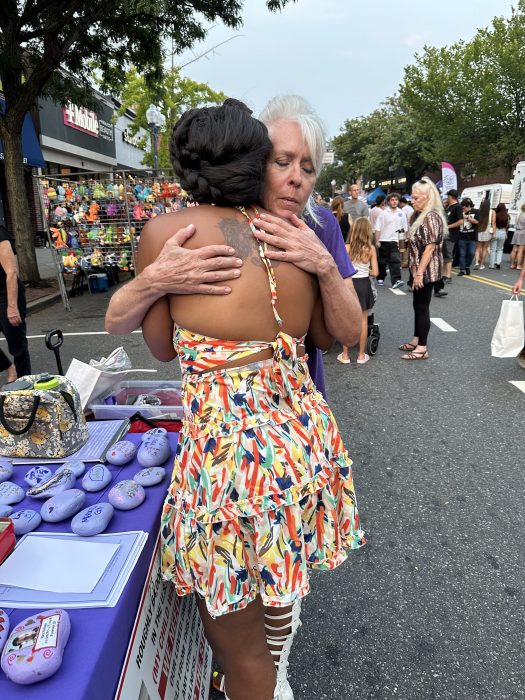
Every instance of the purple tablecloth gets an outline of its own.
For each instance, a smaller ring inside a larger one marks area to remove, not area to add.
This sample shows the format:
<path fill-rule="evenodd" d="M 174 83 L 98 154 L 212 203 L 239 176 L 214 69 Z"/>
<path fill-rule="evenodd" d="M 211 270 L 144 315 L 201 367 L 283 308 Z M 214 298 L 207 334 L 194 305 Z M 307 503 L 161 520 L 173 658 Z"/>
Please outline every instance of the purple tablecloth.
<path fill-rule="evenodd" d="M 106 532 L 143 530 L 149 533 L 148 539 L 118 603 L 114 608 L 68 609 L 71 621 L 71 633 L 61 668 L 54 676 L 42 682 L 27 686 L 17 685 L 8 680 L 0 669 L 0 700 L 109 700 L 114 697 L 142 591 L 159 529 L 161 509 L 171 473 L 174 450 L 178 440 L 178 434 L 172 432 L 169 436 L 173 454 L 166 464 L 166 477 L 161 484 L 146 489 L 146 499 L 141 506 L 131 511 L 116 511 Z M 121 480 L 131 478 L 141 467 L 136 460 L 123 467 L 109 466 L 114 476 L 110 485 L 103 491 L 87 495 L 85 507 L 100 501 L 107 501 L 107 494 L 112 485 Z M 10 617 L 11 629 L 23 619 L 41 610 L 16 610 L 6 609 Z M 38 530 L 70 532 L 69 520 L 55 524 L 42 523 Z M 30 507 L 38 511 L 44 501 L 28 498 L 14 506 L 14 510 Z M 17 466 L 13 481 L 28 488 L 22 478 L 30 467 Z M 139 444 L 142 436 L 138 434 L 130 434 L 125 438 Z"/>

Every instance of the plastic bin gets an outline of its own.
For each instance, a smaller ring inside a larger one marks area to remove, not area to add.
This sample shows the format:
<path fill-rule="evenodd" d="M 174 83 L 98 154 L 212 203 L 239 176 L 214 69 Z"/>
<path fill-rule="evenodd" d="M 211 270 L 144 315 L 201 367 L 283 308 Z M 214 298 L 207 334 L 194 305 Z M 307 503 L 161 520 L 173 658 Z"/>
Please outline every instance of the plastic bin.
<path fill-rule="evenodd" d="M 88 403 L 87 408 L 93 411 L 96 420 L 106 420 L 126 418 L 131 416 L 138 411 L 147 418 L 158 418 L 163 417 L 182 421 L 183 413 L 181 398 L 181 381 L 156 380 L 154 381 L 122 381 L 118 383 L 109 391 L 93 399 Z M 144 394 L 157 397 L 161 401 L 161 405 L 149 405 L 145 404 L 137 405 L 136 400 L 138 396 Z"/>
<path fill-rule="evenodd" d="M 97 273 L 95 274 L 89 274 L 88 278 L 91 293 L 103 292 L 108 291 L 108 276 L 104 273 Z"/>

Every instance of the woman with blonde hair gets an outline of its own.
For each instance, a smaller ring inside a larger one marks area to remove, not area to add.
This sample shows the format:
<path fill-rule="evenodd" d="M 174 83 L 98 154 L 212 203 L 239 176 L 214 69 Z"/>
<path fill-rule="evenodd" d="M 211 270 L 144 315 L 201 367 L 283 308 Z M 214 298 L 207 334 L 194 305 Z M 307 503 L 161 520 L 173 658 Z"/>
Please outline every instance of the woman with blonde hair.
<path fill-rule="evenodd" d="M 434 284 L 442 278 L 443 255 L 442 250 L 444 232 L 448 228 L 438 190 L 429 178 L 424 177 L 412 186 L 412 205 L 417 215 L 409 230 L 408 244 L 409 248 L 409 284 L 413 291 L 414 325 L 414 335 L 411 341 L 400 345 L 399 349 L 406 352 L 401 358 L 408 361 L 428 359 L 427 342 L 430 325 L 430 315 L 429 308 Z"/>
<path fill-rule="evenodd" d="M 349 214 L 344 212 L 344 200 L 341 196 L 337 196 L 332 199 L 331 208 L 332 212 L 337 220 L 339 224 L 343 238 L 345 242 L 347 241 L 350 228 L 352 222 L 351 222 Z"/>
<path fill-rule="evenodd" d="M 378 272 L 378 267 L 376 249 L 374 244 L 372 227 L 368 218 L 360 217 L 353 223 L 346 249 L 356 269 L 356 273 L 353 277 L 354 287 L 362 309 L 362 315 L 357 364 L 361 365 L 367 363 L 371 357 L 365 351 L 368 334 L 368 312 L 373 308 L 374 304 L 370 275 L 377 276 Z M 342 353 L 337 356 L 338 361 L 344 364 L 349 364 L 351 360 L 348 353 L 349 348 L 343 345 Z"/>

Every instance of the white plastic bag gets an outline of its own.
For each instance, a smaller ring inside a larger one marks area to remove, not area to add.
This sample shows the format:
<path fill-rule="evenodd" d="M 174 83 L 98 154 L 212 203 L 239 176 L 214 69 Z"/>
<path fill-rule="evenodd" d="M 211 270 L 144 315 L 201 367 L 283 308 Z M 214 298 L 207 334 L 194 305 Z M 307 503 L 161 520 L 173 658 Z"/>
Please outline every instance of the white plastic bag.
<path fill-rule="evenodd" d="M 524 334 L 524 318 L 523 301 L 520 301 L 516 295 L 513 295 L 510 300 L 503 300 L 499 317 L 493 335 L 491 343 L 491 356 L 500 358 L 515 357 L 519 354 L 525 343 Z"/>
<path fill-rule="evenodd" d="M 123 348 L 117 348 L 106 358 L 102 358 L 98 361 L 92 359 L 88 365 L 74 357 L 66 373 L 66 377 L 71 380 L 78 390 L 80 395 L 82 410 L 84 410 L 90 400 L 106 392 L 127 374 L 131 372 L 157 372 L 153 369 L 131 369 L 131 362 Z"/>

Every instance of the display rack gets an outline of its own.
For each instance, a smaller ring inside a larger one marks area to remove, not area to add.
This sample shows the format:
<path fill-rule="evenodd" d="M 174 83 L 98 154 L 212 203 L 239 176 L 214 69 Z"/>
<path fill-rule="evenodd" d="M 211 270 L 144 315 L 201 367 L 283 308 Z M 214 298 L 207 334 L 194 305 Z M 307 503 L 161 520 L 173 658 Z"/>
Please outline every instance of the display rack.
<path fill-rule="evenodd" d="M 55 262 L 64 305 L 70 310 L 70 298 L 83 293 L 86 288 L 91 293 L 105 290 L 110 286 L 121 281 L 121 274 L 133 276 L 135 268 L 135 255 L 141 231 L 148 220 L 162 213 L 174 211 L 186 205 L 186 195 L 172 176 L 153 177 L 150 172 L 134 172 L 122 170 L 109 173 L 84 173 L 59 177 L 55 176 L 37 176 L 40 196 L 50 244 L 55 253 Z"/>

